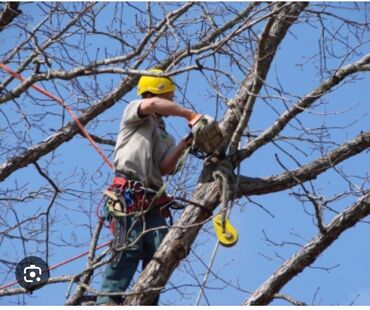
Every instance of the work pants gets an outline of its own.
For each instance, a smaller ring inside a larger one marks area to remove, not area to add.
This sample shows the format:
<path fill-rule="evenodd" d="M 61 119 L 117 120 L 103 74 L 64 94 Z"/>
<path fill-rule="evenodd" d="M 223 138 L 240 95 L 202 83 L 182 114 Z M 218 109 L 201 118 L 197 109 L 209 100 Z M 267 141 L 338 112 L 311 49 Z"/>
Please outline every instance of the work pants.
<path fill-rule="evenodd" d="M 156 229 L 142 234 L 143 231 L 153 228 L 167 226 L 166 221 L 159 211 L 154 211 L 144 216 L 131 216 L 127 217 L 127 231 L 128 229 L 127 243 L 129 244 L 133 243 L 122 255 L 118 265 L 113 269 L 109 263 L 105 271 L 100 292 L 124 292 L 128 288 L 138 266 L 140 260 L 142 259 L 142 270 L 148 264 L 167 232 L 167 228 Z M 97 304 L 120 304 L 123 300 L 121 296 L 98 296 L 97 300 Z M 154 305 L 158 304 L 159 296 L 153 304 Z M 139 239 L 140 233 L 142 235 Z"/>

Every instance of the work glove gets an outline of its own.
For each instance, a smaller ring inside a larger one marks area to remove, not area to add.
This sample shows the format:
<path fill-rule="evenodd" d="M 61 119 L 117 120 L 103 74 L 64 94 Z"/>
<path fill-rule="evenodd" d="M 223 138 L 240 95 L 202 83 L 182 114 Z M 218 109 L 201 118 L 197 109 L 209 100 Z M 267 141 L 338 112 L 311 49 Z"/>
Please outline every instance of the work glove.
<path fill-rule="evenodd" d="M 191 126 L 191 128 L 205 115 L 201 114 L 198 114 L 194 112 L 193 112 L 189 118 L 188 119 L 188 124 L 190 128 Z"/>

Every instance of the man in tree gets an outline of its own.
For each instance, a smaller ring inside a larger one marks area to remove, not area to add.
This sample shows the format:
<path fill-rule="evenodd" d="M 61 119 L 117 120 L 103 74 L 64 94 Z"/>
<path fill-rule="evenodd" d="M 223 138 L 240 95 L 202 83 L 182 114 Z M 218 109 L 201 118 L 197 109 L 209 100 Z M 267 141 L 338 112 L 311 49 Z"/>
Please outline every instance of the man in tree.
<path fill-rule="evenodd" d="M 111 264 L 107 266 L 103 279 L 101 292 L 121 293 L 127 289 L 137 268 L 140 259 L 143 259 L 142 265 L 144 269 L 163 239 L 167 231 L 164 215 L 157 203 L 150 202 L 145 205 L 145 187 L 158 191 L 163 185 L 162 176 L 167 175 L 173 172 L 179 159 L 184 151 L 192 142 L 191 138 L 183 138 L 176 147 L 173 138 L 166 132 L 163 117 L 170 116 L 178 116 L 186 118 L 191 126 L 197 122 L 202 116 L 173 102 L 175 86 L 172 80 L 166 77 L 150 76 L 141 76 L 138 85 L 138 95 L 143 98 L 131 102 L 127 107 L 124 112 L 115 149 L 114 163 L 116 176 L 112 186 L 117 194 L 122 196 L 124 201 L 120 201 L 120 213 L 112 209 L 108 212 L 111 223 L 111 227 L 115 235 L 115 240 L 121 238 L 120 245 L 127 244 L 127 249 L 115 254 Z M 122 299 L 120 295 L 113 296 L 99 296 L 96 304 L 119 304 Z M 162 73 L 159 69 L 152 69 L 153 74 Z M 159 303 L 157 298 L 155 304 Z"/>

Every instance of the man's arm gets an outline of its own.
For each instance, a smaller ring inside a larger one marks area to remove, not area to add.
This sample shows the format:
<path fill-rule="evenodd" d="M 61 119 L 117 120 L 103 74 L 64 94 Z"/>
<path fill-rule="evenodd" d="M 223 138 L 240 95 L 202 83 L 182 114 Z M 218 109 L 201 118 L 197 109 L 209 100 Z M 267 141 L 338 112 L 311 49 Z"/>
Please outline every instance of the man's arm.
<path fill-rule="evenodd" d="M 178 116 L 186 118 L 189 122 L 197 114 L 191 110 L 183 107 L 177 104 L 172 101 L 162 98 L 156 97 L 151 98 L 143 99 L 138 110 L 140 116 L 143 116 L 156 113 L 161 115 L 168 116 Z"/>
<path fill-rule="evenodd" d="M 160 166 L 159 168 L 162 176 L 167 175 L 174 171 L 175 168 L 177 163 L 183 152 L 192 142 L 192 138 L 188 137 L 187 137 L 183 139 L 182 139 L 178 145 L 161 161 Z"/>

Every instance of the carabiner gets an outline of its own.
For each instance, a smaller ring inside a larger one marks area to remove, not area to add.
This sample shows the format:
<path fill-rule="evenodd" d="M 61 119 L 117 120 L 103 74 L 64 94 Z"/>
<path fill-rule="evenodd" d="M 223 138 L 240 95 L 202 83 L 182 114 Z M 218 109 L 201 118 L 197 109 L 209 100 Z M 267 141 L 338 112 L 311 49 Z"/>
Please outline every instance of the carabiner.
<path fill-rule="evenodd" d="M 127 206 L 132 206 L 134 203 L 134 197 L 133 190 L 129 188 L 126 188 L 123 194 L 124 198 L 126 202 Z"/>

